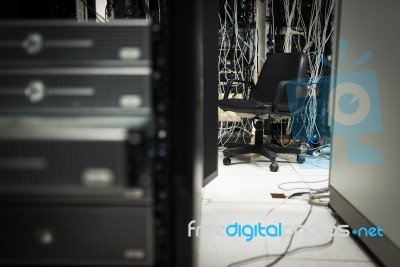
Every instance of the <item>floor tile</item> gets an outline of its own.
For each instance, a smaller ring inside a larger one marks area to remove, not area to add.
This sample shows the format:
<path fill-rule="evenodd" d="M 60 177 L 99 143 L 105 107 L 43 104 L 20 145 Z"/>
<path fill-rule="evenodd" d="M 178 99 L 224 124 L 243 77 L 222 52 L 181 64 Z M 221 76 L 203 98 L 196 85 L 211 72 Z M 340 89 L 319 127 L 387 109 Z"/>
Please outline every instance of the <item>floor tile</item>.
<path fill-rule="evenodd" d="M 295 199 L 280 199 L 272 198 L 270 193 L 283 193 L 287 195 L 312 189 L 328 188 L 329 168 L 329 160 L 320 158 L 314 159 L 308 157 L 305 164 L 295 163 L 295 156 L 283 155 L 278 160 L 280 167 L 279 172 L 269 172 L 269 161 L 263 157 L 254 155 L 246 155 L 232 158 L 232 165 L 224 166 L 222 162 L 223 155 L 219 152 L 219 162 L 218 177 L 205 186 L 202 193 L 203 198 L 201 220 L 197 223 L 202 225 L 200 237 L 199 262 L 199 267 L 212 267 L 227 266 L 233 262 L 251 257 L 268 254 L 281 254 L 288 245 L 291 229 L 296 229 L 309 212 L 310 208 L 305 196 Z M 326 247 L 303 250 L 286 256 L 277 266 L 287 266 L 328 267 L 333 266 L 348 267 L 353 266 L 368 267 L 375 266 L 367 254 L 357 245 L 352 238 L 335 236 L 333 243 Z M 292 243 L 291 250 L 300 247 L 323 244 L 331 240 L 331 234 L 336 221 L 327 208 L 314 206 L 306 224 L 296 234 Z M 225 230 L 227 226 L 236 223 L 243 225 L 252 225 L 260 223 L 265 225 L 282 223 L 286 232 L 282 237 L 255 237 L 247 242 L 245 236 L 230 237 L 226 235 Z M 242 266 L 264 266 L 275 258 L 262 259 Z"/>
<path fill-rule="evenodd" d="M 286 183 L 286 182 L 279 185 L 279 189 L 285 192 L 287 192 L 308 191 L 308 189 L 318 190 L 319 189 L 324 189 L 328 188 L 329 184 L 329 176 L 325 175 L 304 175 L 300 176 L 301 180 L 299 181 L 296 180 L 292 181 Z"/>
<path fill-rule="evenodd" d="M 280 202 L 282 199 L 274 199 L 271 197 L 271 193 L 286 193 L 284 190 L 278 189 L 278 185 L 287 182 L 296 182 L 295 186 L 305 187 L 306 185 L 303 183 L 303 179 L 297 175 L 276 175 L 254 174 L 247 174 L 233 173 L 228 175 L 220 175 L 207 185 L 203 190 L 203 198 L 206 198 L 215 201 L 250 203 L 267 202 Z M 289 188 L 294 186 L 291 184 L 287 184 L 288 189 Z M 287 192 L 289 194 L 296 191 L 291 190 Z"/>
<path fill-rule="evenodd" d="M 308 260 L 290 259 L 285 257 L 273 267 L 377 267 L 377 265 L 372 262 L 368 261 L 338 261 L 316 260 L 312 259 Z M 259 260 L 248 263 L 244 265 L 229 265 L 235 261 L 226 257 L 221 257 L 215 256 L 204 259 L 200 262 L 199 267 L 228 267 L 226 266 L 233 267 L 239 266 L 252 267 L 264 267 L 271 263 L 277 257 L 269 257 L 268 260 Z"/>
<path fill-rule="evenodd" d="M 306 160 L 303 164 L 295 163 L 290 163 L 290 164 L 299 175 L 329 175 L 329 160 L 325 158 L 306 158 Z"/>
<path fill-rule="evenodd" d="M 273 254 L 279 254 L 283 252 L 288 244 L 292 232 L 304 219 L 309 211 L 309 205 L 295 205 L 291 204 L 291 200 L 287 200 L 285 204 L 280 206 L 276 204 L 229 203 L 204 203 L 202 209 L 201 225 L 206 225 L 210 231 L 200 235 L 200 258 L 206 258 L 219 255 L 235 261 L 253 256 L 262 255 L 266 253 Z M 294 249 L 301 246 L 306 246 L 323 244 L 331 240 L 331 235 L 335 221 L 326 208 L 316 207 L 314 206 L 308 221 L 298 232 L 293 240 L 292 247 Z M 323 249 L 309 250 L 289 256 L 292 258 L 300 259 L 356 261 L 369 261 L 370 259 L 365 254 L 350 237 L 341 237 L 337 236 L 332 245 Z M 228 237 L 224 231 L 216 233 L 214 230 L 218 227 L 225 230 L 228 225 L 235 223 L 242 225 L 252 225 L 260 223 L 266 225 L 282 223 L 283 227 L 282 237 L 263 237 L 257 236 L 250 240 L 246 241 L 247 237 L 243 236 Z M 273 208 L 274 210 L 268 214 Z"/>

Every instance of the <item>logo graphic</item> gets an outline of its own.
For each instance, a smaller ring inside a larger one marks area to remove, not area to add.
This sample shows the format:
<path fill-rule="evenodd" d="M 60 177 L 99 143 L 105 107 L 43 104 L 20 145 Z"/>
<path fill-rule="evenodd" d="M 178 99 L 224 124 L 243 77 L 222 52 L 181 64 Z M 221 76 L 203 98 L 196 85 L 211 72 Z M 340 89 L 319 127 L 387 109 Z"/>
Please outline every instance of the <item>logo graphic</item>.
<path fill-rule="evenodd" d="M 356 236 L 361 237 L 382 237 L 384 236 L 382 227 L 377 226 L 379 227 L 372 227 L 368 228 L 364 227 L 360 227 L 359 229 L 353 229 L 351 233 Z"/>
<path fill-rule="evenodd" d="M 370 100 L 368 94 L 362 87 L 355 83 L 346 82 L 339 85 L 335 88 L 336 96 L 336 100 L 334 109 L 335 111 L 335 121 L 340 124 L 349 126 L 358 124 L 364 120 L 368 114 L 370 109 Z M 332 106 L 329 110 L 333 110 Z"/>
<path fill-rule="evenodd" d="M 347 237 L 351 235 L 362 237 L 384 237 L 383 230 L 380 226 L 367 228 L 363 227 L 350 231 L 349 225 L 326 225 L 320 224 L 316 225 L 312 224 L 305 225 L 291 224 L 285 224 L 281 222 L 266 225 L 263 223 L 259 222 L 252 224 L 243 224 L 236 222 L 226 225 L 196 225 L 196 221 L 192 220 L 188 224 L 187 232 L 189 237 L 212 236 L 235 238 L 243 239 L 245 242 L 249 242 L 257 238 L 279 238 L 284 241 L 292 236 L 296 233 L 300 234 L 306 237 L 327 236 L 332 236 Z"/>
<path fill-rule="evenodd" d="M 335 77 L 336 81 L 336 88 L 332 89 L 331 94 L 336 92 L 336 97 L 334 105 L 333 128 L 333 138 L 344 137 L 347 139 L 347 149 L 348 147 L 347 160 L 349 164 L 378 164 L 381 160 L 381 154 L 379 150 L 371 144 L 368 146 L 361 146 L 357 140 L 364 134 L 376 133 L 382 131 L 382 126 L 379 103 L 379 98 L 377 80 L 375 71 L 371 70 L 359 72 L 351 72 L 358 66 L 373 58 L 373 54 L 370 50 L 366 51 L 350 68 L 346 68 L 346 58 L 348 43 L 346 40 L 339 43 L 339 65 L 346 73 L 337 73 Z"/>
<path fill-rule="evenodd" d="M 332 138 L 345 138 L 347 151 L 346 160 L 349 164 L 378 164 L 381 160 L 381 154 L 376 144 L 360 145 L 359 140 L 363 135 L 377 133 L 382 131 L 382 126 L 376 72 L 372 70 L 360 71 L 355 71 L 357 67 L 363 64 L 373 58 L 373 54 L 370 50 L 366 51 L 356 62 L 349 67 L 346 63 L 348 41 L 340 40 L 338 52 L 339 50 L 338 64 L 340 72 L 333 75 L 322 77 L 320 81 L 333 80 L 336 87 L 330 89 L 328 99 L 322 99 L 322 101 L 330 101 L 328 113 L 333 125 Z M 287 87 L 287 91 L 289 102 L 297 103 L 295 85 Z M 299 125 L 294 126 L 292 130 L 292 135 L 295 135 L 302 130 Z M 324 65 L 331 67 L 329 61 L 321 56 L 319 58 Z M 323 116 L 325 116 L 326 112 L 320 112 L 317 116 L 317 121 Z"/>

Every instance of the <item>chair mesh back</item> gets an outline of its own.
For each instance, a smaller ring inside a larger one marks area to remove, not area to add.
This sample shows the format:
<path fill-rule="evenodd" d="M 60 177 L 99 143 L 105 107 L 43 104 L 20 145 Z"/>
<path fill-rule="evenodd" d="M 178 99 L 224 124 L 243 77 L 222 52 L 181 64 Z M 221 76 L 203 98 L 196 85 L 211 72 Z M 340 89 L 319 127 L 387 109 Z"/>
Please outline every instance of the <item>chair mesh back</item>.
<path fill-rule="evenodd" d="M 294 80 L 300 79 L 306 77 L 307 61 L 306 55 L 303 53 L 276 53 L 268 56 L 259 76 L 256 86 L 250 98 L 258 101 L 267 102 L 274 102 L 275 97 L 278 86 L 281 81 Z M 282 97 L 282 102 L 287 103 L 287 95 L 285 91 Z"/>

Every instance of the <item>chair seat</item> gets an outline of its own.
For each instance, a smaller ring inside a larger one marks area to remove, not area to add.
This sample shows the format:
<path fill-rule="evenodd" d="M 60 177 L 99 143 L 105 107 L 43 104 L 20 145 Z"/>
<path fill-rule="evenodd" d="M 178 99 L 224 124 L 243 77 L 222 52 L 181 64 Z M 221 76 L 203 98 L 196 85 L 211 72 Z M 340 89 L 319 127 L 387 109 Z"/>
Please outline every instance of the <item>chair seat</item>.
<path fill-rule="evenodd" d="M 232 111 L 238 113 L 248 113 L 258 115 L 272 114 L 272 103 L 267 103 L 254 100 L 250 99 L 224 99 L 218 101 L 218 104 L 221 109 L 227 111 Z"/>

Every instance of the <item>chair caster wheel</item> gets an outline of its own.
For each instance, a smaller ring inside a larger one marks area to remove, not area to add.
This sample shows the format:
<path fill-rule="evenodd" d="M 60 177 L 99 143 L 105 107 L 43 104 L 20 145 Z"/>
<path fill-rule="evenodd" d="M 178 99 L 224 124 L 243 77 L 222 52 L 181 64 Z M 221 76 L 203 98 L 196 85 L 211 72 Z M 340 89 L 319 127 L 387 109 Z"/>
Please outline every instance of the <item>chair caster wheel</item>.
<path fill-rule="evenodd" d="M 279 165 L 277 163 L 273 162 L 270 164 L 270 171 L 273 172 L 277 172 L 279 169 Z"/>
<path fill-rule="evenodd" d="M 223 164 L 226 165 L 231 165 L 231 159 L 229 157 L 225 157 L 223 160 Z"/>
<path fill-rule="evenodd" d="M 296 159 L 299 164 L 303 164 L 305 161 L 305 157 L 303 156 L 297 155 L 297 158 Z"/>

